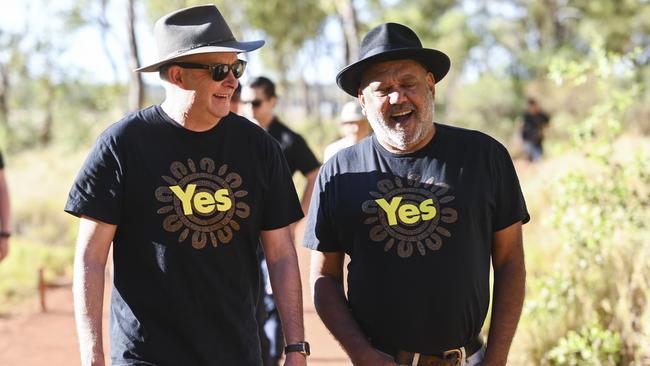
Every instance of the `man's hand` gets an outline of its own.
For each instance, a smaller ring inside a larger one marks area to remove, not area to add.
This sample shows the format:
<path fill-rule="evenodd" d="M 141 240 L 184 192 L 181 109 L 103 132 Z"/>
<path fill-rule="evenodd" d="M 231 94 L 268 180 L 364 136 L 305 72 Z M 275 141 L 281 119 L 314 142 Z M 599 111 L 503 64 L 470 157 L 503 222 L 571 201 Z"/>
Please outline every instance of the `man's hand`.
<path fill-rule="evenodd" d="M 0 262 L 8 255 L 9 247 L 8 241 L 10 239 L 6 237 L 0 237 Z"/>
<path fill-rule="evenodd" d="M 286 355 L 286 356 L 284 364 L 286 366 L 302 366 L 307 365 L 307 356 L 302 354 L 298 352 L 291 352 L 287 354 Z"/>
<path fill-rule="evenodd" d="M 375 350 L 364 354 L 360 357 L 358 359 L 354 364 L 356 366 L 397 366 L 397 363 L 389 357 Z"/>

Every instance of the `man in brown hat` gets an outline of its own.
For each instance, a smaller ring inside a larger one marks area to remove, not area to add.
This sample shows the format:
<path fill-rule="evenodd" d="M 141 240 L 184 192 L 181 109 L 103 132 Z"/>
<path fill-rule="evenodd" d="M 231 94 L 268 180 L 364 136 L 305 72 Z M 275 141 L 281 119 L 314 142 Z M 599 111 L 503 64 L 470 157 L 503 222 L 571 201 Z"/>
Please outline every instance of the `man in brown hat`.
<path fill-rule="evenodd" d="M 316 308 L 324 323 L 341 344 L 355 365 L 505 365 L 523 303 L 525 274 L 521 226 L 529 217 L 512 162 L 505 148 L 487 135 L 433 122 L 435 86 L 449 70 L 450 59 L 440 51 L 424 48 L 413 30 L 400 24 L 388 23 L 372 29 L 361 42 L 361 59 L 341 71 L 337 77 L 338 86 L 358 100 L 374 131 L 374 135 L 335 155 L 322 166 L 312 198 L 304 244 L 312 250 L 312 285 Z M 492 315 L 486 348 L 478 338 L 490 303 L 490 260 L 495 273 Z M 344 255 L 349 254 L 347 298 L 342 288 Z"/>
<path fill-rule="evenodd" d="M 285 365 L 305 365 L 309 348 L 304 339 L 300 277 L 289 225 L 303 216 L 287 165 L 277 144 L 258 126 L 230 111 L 230 99 L 247 64 L 236 55 L 262 47 L 264 41 L 238 42 L 216 7 L 209 5 L 182 9 L 157 20 L 154 30 L 159 51 L 159 60 L 135 71 L 160 73 L 166 93 L 164 102 L 129 115 L 102 133 L 72 187 L 65 210 L 81 218 L 75 259 L 74 302 L 83 365 L 103 365 L 102 326 L 102 305 L 104 286 L 104 269 L 109 248 L 113 241 L 114 277 L 111 305 L 111 357 L 113 365 L 261 365 L 261 357 L 255 311 L 259 282 L 256 252 L 260 238 L 266 255 L 287 342 Z"/>

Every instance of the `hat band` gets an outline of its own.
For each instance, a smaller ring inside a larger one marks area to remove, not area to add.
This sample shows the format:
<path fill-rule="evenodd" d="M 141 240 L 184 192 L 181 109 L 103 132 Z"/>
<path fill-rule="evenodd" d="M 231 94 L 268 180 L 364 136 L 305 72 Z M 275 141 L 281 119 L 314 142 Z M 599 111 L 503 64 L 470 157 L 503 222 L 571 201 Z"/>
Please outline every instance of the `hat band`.
<path fill-rule="evenodd" d="M 382 53 L 395 51 L 402 50 L 420 50 L 424 49 L 420 46 L 420 47 L 400 45 L 396 47 L 389 44 L 385 44 L 374 48 L 368 51 L 361 57 L 359 61 L 369 58 Z"/>
<path fill-rule="evenodd" d="M 214 46 L 217 46 L 222 43 L 227 42 L 235 41 L 234 37 L 229 39 L 225 40 L 220 40 L 203 43 L 197 44 L 190 47 L 178 50 L 172 53 L 167 55 L 165 58 L 170 58 L 198 48 Z"/>

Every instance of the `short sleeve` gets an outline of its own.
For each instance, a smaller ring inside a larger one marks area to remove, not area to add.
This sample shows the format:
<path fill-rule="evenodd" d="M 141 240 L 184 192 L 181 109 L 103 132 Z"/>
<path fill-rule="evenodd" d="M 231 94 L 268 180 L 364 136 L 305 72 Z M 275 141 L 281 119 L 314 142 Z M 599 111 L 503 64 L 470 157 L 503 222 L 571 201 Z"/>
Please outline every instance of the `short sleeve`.
<path fill-rule="evenodd" d="M 495 210 L 493 222 L 493 233 L 508 227 L 513 224 L 520 221 L 525 224 L 530 220 L 525 201 L 515 169 L 511 158 L 506 148 L 502 145 L 495 141 L 493 145 L 492 174 L 493 189 L 494 194 Z"/>
<path fill-rule="evenodd" d="M 64 210 L 73 215 L 79 217 L 83 215 L 111 224 L 119 225 L 122 214 L 123 184 L 123 168 L 116 147 L 116 139 L 105 132 L 98 139 L 75 180 L 70 191 Z"/>
<path fill-rule="evenodd" d="M 334 188 L 332 183 L 329 179 L 330 174 L 326 173 L 326 169 L 321 169 L 313 191 L 306 225 L 304 235 L 303 246 L 310 249 L 325 252 L 335 252 L 344 251 L 336 237 L 329 210 L 329 206 L 330 197 L 335 197 L 332 191 Z"/>
<path fill-rule="evenodd" d="M 304 175 L 308 174 L 308 173 L 317 168 L 321 165 L 317 158 L 308 146 L 305 140 L 300 136 L 296 135 L 295 141 L 291 148 L 291 152 L 287 155 L 287 159 L 291 159 L 290 165 L 294 167 L 298 170 Z"/>
<path fill-rule="evenodd" d="M 272 230 L 287 226 L 292 223 L 300 219 L 304 216 L 300 204 L 289 170 L 287 163 L 278 144 L 269 136 L 267 143 L 266 162 L 268 184 L 265 194 L 261 228 L 264 230 Z"/>

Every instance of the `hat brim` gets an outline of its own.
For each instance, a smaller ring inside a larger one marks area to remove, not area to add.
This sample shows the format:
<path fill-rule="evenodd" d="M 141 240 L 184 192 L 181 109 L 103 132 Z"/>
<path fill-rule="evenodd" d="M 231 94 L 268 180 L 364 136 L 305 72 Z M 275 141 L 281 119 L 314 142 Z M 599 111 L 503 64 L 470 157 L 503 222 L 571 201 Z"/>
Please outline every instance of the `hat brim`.
<path fill-rule="evenodd" d="M 379 53 L 365 58 L 347 66 L 339 72 L 336 78 L 337 85 L 348 94 L 357 98 L 363 72 L 367 68 L 371 65 L 380 62 L 407 59 L 411 59 L 419 62 L 429 71 L 433 74 L 436 83 L 443 79 L 450 69 L 451 62 L 448 56 L 444 53 L 435 49 L 419 48 L 400 48 Z"/>
<path fill-rule="evenodd" d="M 135 72 L 155 72 L 159 71 L 160 67 L 167 63 L 171 62 L 185 56 L 208 53 L 220 53 L 231 52 L 240 53 L 253 51 L 260 48 L 265 44 L 265 40 L 257 40 L 259 41 L 241 42 L 236 41 L 228 42 L 224 42 L 217 46 L 207 46 L 194 48 L 183 52 L 170 55 L 154 63 L 132 70 Z"/>

